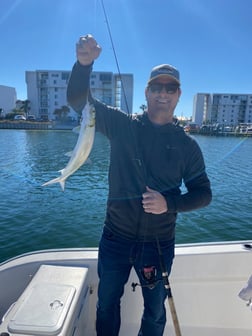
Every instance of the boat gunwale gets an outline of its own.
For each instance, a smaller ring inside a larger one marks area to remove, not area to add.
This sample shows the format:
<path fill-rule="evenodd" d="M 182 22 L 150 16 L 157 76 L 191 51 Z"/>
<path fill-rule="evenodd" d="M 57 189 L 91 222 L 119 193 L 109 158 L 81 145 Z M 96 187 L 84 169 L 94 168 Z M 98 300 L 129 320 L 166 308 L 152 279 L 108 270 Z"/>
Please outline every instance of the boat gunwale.
<path fill-rule="evenodd" d="M 197 243 L 175 244 L 175 257 L 181 255 L 204 254 L 208 254 L 238 252 L 245 252 L 252 251 L 252 240 L 243 240 L 241 241 L 227 241 L 215 242 Z M 98 255 L 98 247 L 81 247 L 79 248 L 62 248 L 48 249 L 36 250 L 21 254 L 14 257 L 8 259 L 0 263 L 0 272 L 7 267 L 11 266 L 20 265 L 20 260 L 23 259 L 28 261 L 30 258 L 32 262 L 40 261 L 44 260 L 43 259 L 42 255 L 46 256 L 46 254 L 54 256 L 53 259 L 66 259 L 70 260 L 69 256 L 62 258 L 63 254 L 72 254 L 76 253 L 75 259 L 77 260 L 82 259 L 81 256 L 83 253 L 87 254 L 84 259 L 97 259 Z M 56 254 L 60 254 L 61 258 L 58 255 L 56 258 Z M 48 260 L 52 260 L 51 256 Z M 32 260 L 36 256 L 36 258 Z"/>

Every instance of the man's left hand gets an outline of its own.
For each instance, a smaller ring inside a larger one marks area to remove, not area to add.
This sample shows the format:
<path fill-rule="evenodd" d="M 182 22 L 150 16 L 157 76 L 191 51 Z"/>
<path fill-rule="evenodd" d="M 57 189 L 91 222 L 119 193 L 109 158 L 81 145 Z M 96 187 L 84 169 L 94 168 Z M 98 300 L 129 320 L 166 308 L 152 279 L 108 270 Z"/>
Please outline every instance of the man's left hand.
<path fill-rule="evenodd" d="M 147 213 L 157 214 L 161 214 L 168 211 L 168 208 L 166 200 L 164 196 L 160 193 L 159 192 L 152 189 L 147 186 L 146 188 L 146 192 L 143 194 L 143 198 L 142 202 L 144 210 Z"/>

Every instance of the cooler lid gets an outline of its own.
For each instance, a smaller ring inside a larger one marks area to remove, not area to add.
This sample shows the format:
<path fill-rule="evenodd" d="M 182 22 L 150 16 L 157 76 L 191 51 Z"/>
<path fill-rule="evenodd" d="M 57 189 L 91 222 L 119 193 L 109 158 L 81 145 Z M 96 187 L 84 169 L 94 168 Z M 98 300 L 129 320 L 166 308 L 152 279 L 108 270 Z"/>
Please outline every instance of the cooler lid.
<path fill-rule="evenodd" d="M 70 285 L 43 283 L 39 283 L 32 286 L 21 302 L 21 303 L 13 317 L 8 324 L 8 328 L 10 332 L 15 333 L 27 334 L 36 336 L 37 335 L 57 335 L 61 330 L 75 293 L 75 287 Z"/>

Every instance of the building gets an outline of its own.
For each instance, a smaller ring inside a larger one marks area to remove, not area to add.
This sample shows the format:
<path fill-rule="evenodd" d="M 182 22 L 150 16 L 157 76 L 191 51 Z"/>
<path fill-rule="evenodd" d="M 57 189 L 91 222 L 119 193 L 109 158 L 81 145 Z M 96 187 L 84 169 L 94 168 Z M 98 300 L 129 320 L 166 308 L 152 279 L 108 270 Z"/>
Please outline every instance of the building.
<path fill-rule="evenodd" d="M 12 111 L 16 106 L 16 102 L 17 98 L 16 89 L 12 87 L 1 85 L 0 86 L 0 117 L 4 117 L 4 116 Z"/>
<path fill-rule="evenodd" d="M 36 71 L 26 71 L 25 78 L 27 86 L 27 98 L 30 102 L 30 114 L 34 115 L 38 118 L 45 120 L 52 120 L 56 119 L 56 115 L 54 113 L 57 108 L 61 108 L 67 105 L 66 96 L 67 83 L 71 72 L 67 71 L 38 70 Z"/>
<path fill-rule="evenodd" d="M 252 94 L 214 93 L 216 94 L 203 93 L 199 93 L 194 96 L 193 113 L 192 121 L 200 125 L 204 123 L 213 124 L 218 124 L 226 126 L 236 126 L 242 123 L 252 123 Z"/>
<path fill-rule="evenodd" d="M 199 125 L 203 124 L 206 120 L 210 120 L 211 118 L 211 109 L 210 111 L 211 105 L 211 95 L 207 93 L 199 93 L 194 96 L 193 106 L 193 110 L 192 121 L 193 122 L 198 125 Z"/>
<path fill-rule="evenodd" d="M 126 112 L 132 113 L 133 105 L 133 74 L 124 74 L 118 75 L 111 72 L 92 72 L 91 76 L 90 85 L 91 91 L 93 96 L 105 103 L 109 105 L 114 106 L 121 109 Z"/>
<path fill-rule="evenodd" d="M 55 110 L 68 106 L 66 96 L 67 85 L 70 75 L 70 71 L 48 70 L 39 70 L 35 71 L 26 71 L 27 98 L 30 102 L 31 114 L 35 115 L 38 118 L 45 120 L 55 120 L 57 116 L 56 117 Z M 121 74 L 120 76 L 111 72 L 92 72 L 90 82 L 90 86 L 93 96 L 105 103 L 122 109 L 132 114 L 133 98 L 133 74 Z M 68 117 L 76 119 L 78 117 L 74 111 L 71 108 Z"/>

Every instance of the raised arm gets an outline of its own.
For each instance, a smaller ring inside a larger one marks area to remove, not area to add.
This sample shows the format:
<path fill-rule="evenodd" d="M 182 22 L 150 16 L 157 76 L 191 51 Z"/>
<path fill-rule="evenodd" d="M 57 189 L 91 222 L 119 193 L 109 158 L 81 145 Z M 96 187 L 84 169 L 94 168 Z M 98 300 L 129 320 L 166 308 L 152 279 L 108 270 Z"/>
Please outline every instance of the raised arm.
<path fill-rule="evenodd" d="M 69 81 L 67 89 L 67 99 L 70 105 L 76 112 L 80 113 L 84 107 L 86 103 L 89 92 L 89 84 L 90 74 L 92 70 L 93 61 L 98 58 L 101 52 L 101 48 L 93 37 L 92 35 L 81 36 L 76 45 L 76 52 L 77 62 L 74 64 Z"/>

